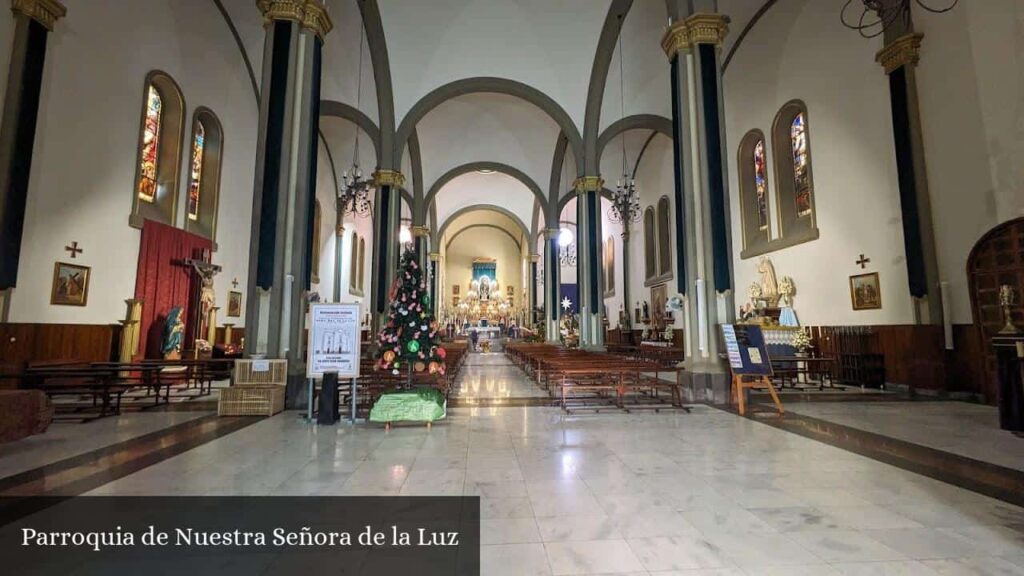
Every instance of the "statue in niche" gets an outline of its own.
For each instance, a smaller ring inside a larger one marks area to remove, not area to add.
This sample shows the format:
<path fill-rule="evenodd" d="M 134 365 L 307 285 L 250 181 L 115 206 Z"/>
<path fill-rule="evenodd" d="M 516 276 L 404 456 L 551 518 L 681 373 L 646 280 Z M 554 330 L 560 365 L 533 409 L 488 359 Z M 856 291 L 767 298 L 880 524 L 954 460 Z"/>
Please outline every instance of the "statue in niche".
<path fill-rule="evenodd" d="M 773 307 L 777 305 L 779 298 L 779 290 L 774 267 L 770 259 L 766 257 L 761 257 L 756 270 L 761 274 L 761 280 L 760 285 L 761 291 L 760 298 L 766 301 L 769 307 Z"/>

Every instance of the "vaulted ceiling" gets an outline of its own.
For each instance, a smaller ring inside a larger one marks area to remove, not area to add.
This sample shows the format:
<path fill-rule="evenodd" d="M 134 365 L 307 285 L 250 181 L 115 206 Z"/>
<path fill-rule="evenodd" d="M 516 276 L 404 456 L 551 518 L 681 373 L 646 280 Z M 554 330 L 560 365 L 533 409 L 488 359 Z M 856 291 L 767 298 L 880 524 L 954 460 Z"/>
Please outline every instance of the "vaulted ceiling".
<path fill-rule="evenodd" d="M 722 50 L 728 55 L 748 23 L 777 0 L 455 0 L 325 0 L 335 27 L 325 41 L 321 98 L 335 104 L 321 124 L 322 145 L 327 147 L 337 176 L 352 163 L 355 122 L 376 135 L 378 150 L 367 135 L 361 144 L 360 161 L 367 173 L 376 165 L 402 170 L 407 177 L 406 202 L 424 198 L 422 214 L 411 214 L 437 231 L 468 206 L 494 206 L 508 218 L 514 217 L 534 235 L 556 208 L 576 174 L 601 172 L 613 187 L 622 167 L 621 146 L 624 137 L 629 170 L 637 169 L 644 146 L 671 117 L 669 65 L 659 44 L 671 15 L 716 10 L 731 17 L 731 31 Z M 219 6 L 249 64 L 255 91 L 261 74 L 264 32 L 260 15 L 252 0 L 211 0 Z M 621 135 L 615 124 L 624 116 L 640 118 Z M 801 4 L 804 0 L 780 0 Z"/>

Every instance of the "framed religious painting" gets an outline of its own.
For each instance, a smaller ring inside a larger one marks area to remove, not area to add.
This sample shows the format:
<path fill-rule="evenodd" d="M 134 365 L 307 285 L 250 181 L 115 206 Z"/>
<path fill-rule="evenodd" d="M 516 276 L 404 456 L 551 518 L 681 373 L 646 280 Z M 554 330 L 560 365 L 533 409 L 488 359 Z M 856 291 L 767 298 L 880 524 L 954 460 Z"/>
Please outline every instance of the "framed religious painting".
<path fill-rule="evenodd" d="M 879 281 L 879 275 L 876 271 L 875 273 L 856 275 L 850 277 L 850 291 L 853 310 L 860 310 L 879 309 L 882 307 L 880 286 Z"/>
<path fill-rule="evenodd" d="M 61 262 L 55 262 L 54 273 L 51 294 L 51 305 L 58 305 L 86 306 L 91 271 L 89 267 Z"/>
<path fill-rule="evenodd" d="M 242 301 L 242 293 L 237 291 L 229 291 L 228 298 L 227 317 L 241 317 Z"/>
<path fill-rule="evenodd" d="M 457 297 L 460 293 L 460 285 L 456 284 L 452 286 L 452 295 Z"/>
<path fill-rule="evenodd" d="M 510 297 L 514 297 L 514 287 L 512 286 L 507 286 L 507 296 Z"/>
<path fill-rule="evenodd" d="M 666 311 L 667 295 L 667 284 L 661 284 L 656 286 L 651 286 L 651 302 L 652 308 L 651 313 L 653 324 L 659 328 L 664 325 Z"/>

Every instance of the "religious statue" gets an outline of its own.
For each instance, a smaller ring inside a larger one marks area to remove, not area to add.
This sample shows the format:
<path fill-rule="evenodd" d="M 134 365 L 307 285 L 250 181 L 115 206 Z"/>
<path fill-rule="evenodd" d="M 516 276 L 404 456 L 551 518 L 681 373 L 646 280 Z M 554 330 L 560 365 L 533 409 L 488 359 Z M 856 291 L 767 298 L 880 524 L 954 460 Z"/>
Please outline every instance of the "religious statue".
<path fill-rule="evenodd" d="M 760 283 L 761 293 L 760 297 L 767 301 L 768 306 L 773 307 L 778 304 L 779 294 L 779 289 L 775 274 L 775 270 L 771 260 L 766 257 L 761 257 L 756 270 L 761 274 L 761 281 Z"/>
<path fill-rule="evenodd" d="M 643 301 L 642 305 L 643 313 L 642 319 L 644 323 L 649 323 L 651 319 L 650 315 L 649 308 L 647 301 Z"/>
<path fill-rule="evenodd" d="M 215 292 L 213 286 L 214 275 L 219 271 L 219 267 L 214 267 L 206 263 L 200 263 L 196 261 L 191 261 L 193 268 L 199 277 L 201 283 L 200 294 L 201 318 L 205 320 L 208 318 L 209 312 L 215 305 Z"/>
<path fill-rule="evenodd" d="M 779 296 L 779 307 L 792 307 L 793 303 L 793 297 L 795 294 L 795 286 L 791 277 L 787 276 L 783 276 L 780 281 L 778 286 Z"/>
<path fill-rule="evenodd" d="M 180 306 L 173 306 L 167 315 L 164 328 L 162 348 L 161 349 L 165 359 L 172 360 L 180 360 L 185 326 L 184 322 L 182 318 L 183 311 Z"/>
<path fill-rule="evenodd" d="M 1013 324 L 1012 317 L 1012 308 L 1016 302 L 1016 293 L 1012 286 L 1004 284 L 1000 286 L 999 293 L 999 300 L 1005 321 L 1004 327 L 1000 330 L 999 334 L 1014 334 L 1018 333 L 1017 327 Z"/>

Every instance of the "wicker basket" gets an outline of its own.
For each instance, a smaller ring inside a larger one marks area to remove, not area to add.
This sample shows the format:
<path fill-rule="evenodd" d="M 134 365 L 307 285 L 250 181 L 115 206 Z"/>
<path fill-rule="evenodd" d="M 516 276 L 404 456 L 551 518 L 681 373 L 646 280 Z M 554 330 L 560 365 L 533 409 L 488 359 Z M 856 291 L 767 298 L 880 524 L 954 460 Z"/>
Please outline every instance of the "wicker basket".
<path fill-rule="evenodd" d="M 281 386 L 237 386 L 221 389 L 218 405 L 218 416 L 272 416 L 284 410 L 285 396 L 285 388 Z"/>
<path fill-rule="evenodd" d="M 220 389 L 220 398 L 218 404 L 218 415 L 223 416 L 272 416 L 284 410 L 285 396 L 285 388 L 287 380 L 287 360 L 246 360 L 236 360 L 232 378 L 232 387 Z"/>

